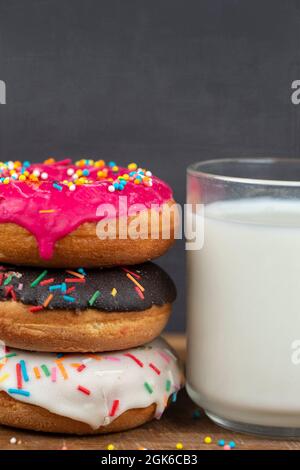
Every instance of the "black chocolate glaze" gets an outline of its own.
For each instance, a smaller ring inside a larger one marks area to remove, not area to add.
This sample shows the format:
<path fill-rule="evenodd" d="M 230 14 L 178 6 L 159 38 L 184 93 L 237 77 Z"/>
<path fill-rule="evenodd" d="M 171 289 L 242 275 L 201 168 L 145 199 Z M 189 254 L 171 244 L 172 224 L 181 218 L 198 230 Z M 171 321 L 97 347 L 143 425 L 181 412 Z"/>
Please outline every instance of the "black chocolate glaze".
<path fill-rule="evenodd" d="M 31 283 L 42 273 L 44 269 L 26 267 L 4 266 L 0 269 L 0 273 L 4 274 L 0 288 L 0 301 L 12 300 L 12 286 L 17 301 L 34 306 L 42 305 L 50 294 L 54 295 L 46 310 L 57 309 L 64 309 L 80 311 L 89 308 L 109 312 L 140 311 L 146 310 L 154 305 L 160 306 L 174 301 L 176 297 L 176 289 L 174 283 L 165 271 L 155 264 L 149 262 L 139 265 L 132 266 L 125 268 L 141 277 L 137 281 L 144 289 L 143 300 L 136 290 L 135 285 L 127 276 L 125 271 L 121 267 L 85 270 L 85 283 L 66 283 L 67 288 L 75 286 L 75 291 L 65 294 L 60 289 L 52 291 L 48 290 L 50 286 L 63 284 L 66 278 L 77 278 L 63 270 L 48 269 L 46 275 L 41 282 L 54 277 L 54 282 L 48 285 L 31 287 Z M 100 294 L 91 307 L 88 302 L 97 290 Z M 4 287 L 5 279 L 13 273 L 14 274 L 10 282 Z M 68 295 L 74 298 L 73 302 L 65 299 L 63 295 Z M 114 288 L 118 291 L 115 296 L 111 295 Z"/>

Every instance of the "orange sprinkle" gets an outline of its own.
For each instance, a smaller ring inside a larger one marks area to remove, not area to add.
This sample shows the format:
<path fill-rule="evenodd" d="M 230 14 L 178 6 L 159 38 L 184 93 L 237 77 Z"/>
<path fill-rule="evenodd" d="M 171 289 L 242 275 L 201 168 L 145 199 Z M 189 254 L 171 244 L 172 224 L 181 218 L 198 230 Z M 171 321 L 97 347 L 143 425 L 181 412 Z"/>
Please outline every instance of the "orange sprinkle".
<path fill-rule="evenodd" d="M 64 366 L 61 361 L 56 361 L 56 363 L 65 381 L 66 380 L 68 379 L 68 375 Z"/>
<path fill-rule="evenodd" d="M 53 298 L 53 294 L 49 294 L 49 295 L 46 299 L 43 304 L 43 307 L 46 308 L 49 304 Z"/>
<path fill-rule="evenodd" d="M 56 212 L 56 210 L 54 209 L 46 209 L 48 210 L 44 209 L 46 210 L 39 210 L 39 213 L 43 214 Z"/>
<path fill-rule="evenodd" d="M 127 273 L 126 272 L 126 276 L 140 289 L 143 293 L 145 290 L 141 284 L 135 279 L 134 278 L 131 274 Z"/>
<path fill-rule="evenodd" d="M 81 363 L 71 363 L 71 367 L 76 368 L 76 369 L 82 365 Z"/>
<path fill-rule="evenodd" d="M 38 367 L 34 367 L 33 370 L 36 378 L 39 379 L 41 378 L 41 375 Z"/>
<path fill-rule="evenodd" d="M 75 276 L 81 279 L 84 279 L 85 276 L 77 272 L 72 271 L 70 270 L 66 270 L 67 273 Z"/>
<path fill-rule="evenodd" d="M 88 357 L 94 359 L 98 361 L 102 360 L 102 357 L 98 356 L 100 355 L 92 354 L 87 354 Z"/>

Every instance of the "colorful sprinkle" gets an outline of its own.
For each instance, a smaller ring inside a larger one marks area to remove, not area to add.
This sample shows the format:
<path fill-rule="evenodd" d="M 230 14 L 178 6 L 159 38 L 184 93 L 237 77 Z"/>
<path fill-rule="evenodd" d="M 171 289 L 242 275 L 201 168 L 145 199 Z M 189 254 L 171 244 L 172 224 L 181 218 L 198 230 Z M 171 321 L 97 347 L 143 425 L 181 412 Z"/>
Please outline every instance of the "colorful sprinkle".
<path fill-rule="evenodd" d="M 117 410 L 119 406 L 119 400 L 114 400 L 113 404 L 112 405 L 111 409 L 109 413 L 110 418 L 111 417 L 115 416 Z"/>
<path fill-rule="evenodd" d="M 234 441 L 230 441 L 229 444 L 229 445 L 231 448 L 232 449 L 236 447 L 236 445 Z"/>
<path fill-rule="evenodd" d="M 126 273 L 126 275 L 139 289 L 143 292 L 145 291 L 144 287 L 129 273 Z"/>
<path fill-rule="evenodd" d="M 112 444 L 108 444 L 107 446 L 107 450 L 112 451 L 110 450 L 115 450 L 115 446 Z"/>
<path fill-rule="evenodd" d="M 94 306 L 93 305 L 97 299 L 100 295 L 100 291 L 98 290 L 94 292 L 92 296 L 89 300 L 88 302 L 90 306 Z"/>
<path fill-rule="evenodd" d="M 115 288 L 113 288 L 111 292 L 111 294 L 114 298 L 117 294 L 117 289 Z"/>
<path fill-rule="evenodd" d="M 68 379 L 68 375 L 65 368 L 60 360 L 57 360 L 56 363 L 60 371 L 62 376 L 63 376 L 64 380 L 67 380 Z"/>
<path fill-rule="evenodd" d="M 67 273 L 79 278 L 82 279 L 84 278 L 84 275 L 80 273 L 74 271 L 68 270 L 66 270 Z"/>
<path fill-rule="evenodd" d="M 45 210 L 41 209 L 43 210 L 39 210 L 39 213 L 44 214 L 57 212 L 56 211 L 55 209 L 43 209 Z"/>
<path fill-rule="evenodd" d="M 166 391 L 169 392 L 171 388 L 171 382 L 172 381 L 168 380 L 166 382 Z"/>
<path fill-rule="evenodd" d="M 20 360 L 20 364 L 23 377 L 25 382 L 28 382 L 29 380 L 28 374 L 27 371 L 26 365 L 24 360 Z"/>
<path fill-rule="evenodd" d="M 74 302 L 75 300 L 75 298 L 68 295 L 65 295 L 63 296 L 64 300 L 65 300 L 69 302 Z"/>
<path fill-rule="evenodd" d="M 183 444 L 180 442 L 179 441 L 176 445 L 176 449 L 178 450 L 182 450 L 183 448 Z"/>
<path fill-rule="evenodd" d="M 9 275 L 5 280 L 3 284 L 4 286 L 8 285 L 11 281 L 13 277 L 13 275 Z"/>
<path fill-rule="evenodd" d="M 136 362 L 140 367 L 144 367 L 144 365 L 136 356 L 131 353 L 125 353 L 124 356 L 129 358 Z"/>
<path fill-rule="evenodd" d="M 10 375 L 7 373 L 6 373 L 1 376 L 0 377 L 0 383 L 1 383 L 8 379 Z"/>
<path fill-rule="evenodd" d="M 48 368 L 44 363 L 42 366 L 41 364 L 41 368 L 44 373 L 46 377 L 49 377 L 51 374 Z"/>
<path fill-rule="evenodd" d="M 80 372 L 81 372 L 87 367 L 83 364 L 81 364 L 81 365 L 77 367 L 77 371 Z"/>
<path fill-rule="evenodd" d="M 153 389 L 152 388 L 148 382 L 146 382 L 145 381 L 144 386 L 149 393 L 151 394 L 153 393 Z"/>
<path fill-rule="evenodd" d="M 30 396 L 30 392 L 29 391 L 14 389 L 15 388 L 10 388 L 6 391 L 8 391 L 8 393 L 13 394 L 29 397 Z"/>
<path fill-rule="evenodd" d="M 226 450 L 231 450 L 231 449 L 230 445 L 224 445 L 223 449 Z"/>
<path fill-rule="evenodd" d="M 131 274 L 133 276 L 137 279 L 141 279 L 141 276 L 135 273 L 124 267 L 122 267 L 122 270 L 126 272 L 127 273 Z"/>
<path fill-rule="evenodd" d="M 44 286 L 50 284 L 54 282 L 54 278 L 49 279 L 45 280 L 44 280 L 40 282 L 40 286 Z"/>
<path fill-rule="evenodd" d="M 154 370 L 154 372 L 158 375 L 160 375 L 161 371 L 152 363 L 149 363 L 149 367 L 153 370 Z"/>
<path fill-rule="evenodd" d="M 47 275 L 48 271 L 46 270 L 44 270 L 31 284 L 30 286 L 33 287 L 37 286 L 43 278 Z"/>
<path fill-rule="evenodd" d="M 143 301 L 145 297 L 144 296 L 142 292 L 139 288 L 140 287 L 135 286 L 135 290 L 138 294 L 139 298 L 140 297 Z"/>
<path fill-rule="evenodd" d="M 52 382 L 56 382 L 57 376 L 57 371 L 56 367 L 52 367 L 51 372 L 51 380 Z"/>
<path fill-rule="evenodd" d="M 81 392 L 85 394 L 86 395 L 90 395 L 91 393 L 92 392 L 88 389 L 80 385 L 78 385 L 77 389 Z"/>
<path fill-rule="evenodd" d="M 86 279 L 85 281 L 85 278 L 66 278 L 65 281 L 65 283 L 85 283 Z"/>
<path fill-rule="evenodd" d="M 204 439 L 204 443 L 207 444 L 211 444 L 212 442 L 212 438 L 210 436 L 206 436 Z"/>
<path fill-rule="evenodd" d="M 29 311 L 33 313 L 39 311 L 43 310 L 45 308 L 41 305 L 37 306 L 34 306 L 29 309 Z"/>
<path fill-rule="evenodd" d="M 22 389 L 23 388 L 22 385 L 22 380 L 21 367 L 20 363 L 17 363 L 16 366 L 16 371 L 17 383 L 17 387 L 18 389 Z"/>
<path fill-rule="evenodd" d="M 221 447 L 223 447 L 225 445 L 225 441 L 222 439 L 218 441 L 218 445 Z"/>
<path fill-rule="evenodd" d="M 41 377 L 41 375 L 38 367 L 37 366 L 33 368 L 33 369 L 36 379 L 40 379 Z"/>
<path fill-rule="evenodd" d="M 43 305 L 44 308 L 47 308 L 53 298 L 53 294 L 49 294 L 49 295 L 44 302 Z"/>

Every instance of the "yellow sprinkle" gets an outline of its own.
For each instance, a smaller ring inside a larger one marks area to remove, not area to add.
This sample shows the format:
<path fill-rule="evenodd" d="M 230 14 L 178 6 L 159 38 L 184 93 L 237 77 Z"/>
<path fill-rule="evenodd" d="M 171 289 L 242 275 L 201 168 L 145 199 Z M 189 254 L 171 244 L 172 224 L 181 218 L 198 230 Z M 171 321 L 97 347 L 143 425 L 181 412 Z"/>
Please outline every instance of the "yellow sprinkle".
<path fill-rule="evenodd" d="M 137 169 L 137 164 L 135 163 L 131 163 L 128 165 L 128 169 L 131 171 L 133 171 Z"/>
<path fill-rule="evenodd" d="M 10 181 L 8 177 L 6 177 L 3 182 L 5 184 L 9 184 Z"/>
<path fill-rule="evenodd" d="M 180 442 L 179 441 L 176 445 L 176 449 L 180 450 L 183 449 L 183 444 Z"/>
<path fill-rule="evenodd" d="M 117 172 L 119 169 L 119 167 L 117 166 L 113 166 L 112 169 L 113 172 Z"/>
<path fill-rule="evenodd" d="M 107 445 L 107 450 L 114 450 L 115 448 L 116 447 L 112 444 L 108 444 L 110 445 Z"/>
<path fill-rule="evenodd" d="M 140 180 L 139 179 L 135 179 L 134 182 L 134 184 L 140 184 Z"/>
<path fill-rule="evenodd" d="M 204 439 L 204 443 L 207 444 L 211 444 L 212 442 L 212 438 L 210 436 L 206 436 Z"/>
<path fill-rule="evenodd" d="M 6 380 L 9 376 L 9 375 L 10 374 L 7 373 L 3 374 L 0 378 L 0 383 L 1 383 Z"/>
<path fill-rule="evenodd" d="M 105 164 L 104 160 L 100 160 L 95 162 L 95 167 L 100 167 L 100 168 L 105 166 Z"/>
<path fill-rule="evenodd" d="M 111 292 L 111 294 L 114 298 L 116 296 L 117 292 L 116 288 L 113 288 Z"/>
<path fill-rule="evenodd" d="M 26 176 L 23 174 L 21 174 L 18 179 L 20 180 L 18 181 L 25 181 L 26 180 Z"/>

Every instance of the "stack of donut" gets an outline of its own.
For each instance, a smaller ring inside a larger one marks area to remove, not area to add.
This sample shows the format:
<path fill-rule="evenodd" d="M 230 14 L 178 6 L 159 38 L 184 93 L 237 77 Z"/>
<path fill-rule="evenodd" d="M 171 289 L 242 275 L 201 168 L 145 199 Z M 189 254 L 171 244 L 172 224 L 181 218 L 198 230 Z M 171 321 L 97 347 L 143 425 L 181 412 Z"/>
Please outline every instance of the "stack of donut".
<path fill-rule="evenodd" d="M 175 399 L 184 379 L 178 359 L 168 344 L 158 337 L 166 324 L 176 295 L 176 289 L 170 277 L 150 260 L 162 255 L 173 243 L 176 220 L 175 203 L 168 185 L 134 163 L 123 169 L 112 162 L 81 160 L 73 164 L 70 160 L 56 161 L 51 159 L 39 164 L 15 161 L 0 162 L 0 424 L 38 431 L 83 434 L 114 432 L 132 428 L 160 416 L 168 404 Z M 164 229 L 165 219 L 169 230 L 167 237 Z"/>

